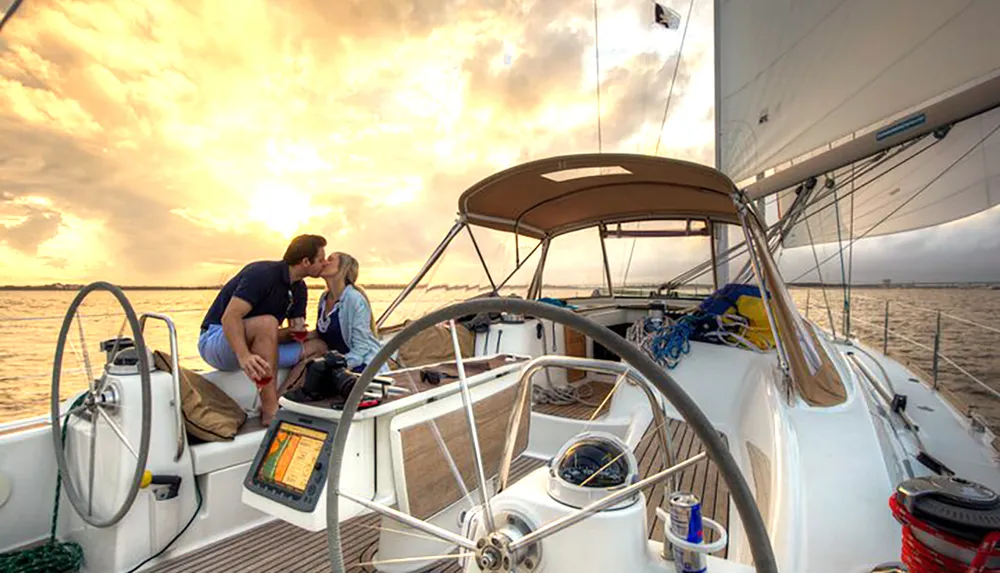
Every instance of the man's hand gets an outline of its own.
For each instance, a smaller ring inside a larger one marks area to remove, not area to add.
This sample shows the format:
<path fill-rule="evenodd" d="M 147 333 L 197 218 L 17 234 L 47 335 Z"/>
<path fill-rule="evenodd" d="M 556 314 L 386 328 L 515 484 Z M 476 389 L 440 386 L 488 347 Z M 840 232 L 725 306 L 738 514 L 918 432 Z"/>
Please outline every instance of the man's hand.
<path fill-rule="evenodd" d="M 292 324 L 290 328 L 290 332 L 292 339 L 301 342 L 305 341 L 309 334 L 308 327 L 304 322 L 299 324 Z"/>
<path fill-rule="evenodd" d="M 240 367 L 249 378 L 254 381 L 271 376 L 270 371 L 270 367 L 266 360 L 255 354 L 249 353 L 239 359 Z"/>

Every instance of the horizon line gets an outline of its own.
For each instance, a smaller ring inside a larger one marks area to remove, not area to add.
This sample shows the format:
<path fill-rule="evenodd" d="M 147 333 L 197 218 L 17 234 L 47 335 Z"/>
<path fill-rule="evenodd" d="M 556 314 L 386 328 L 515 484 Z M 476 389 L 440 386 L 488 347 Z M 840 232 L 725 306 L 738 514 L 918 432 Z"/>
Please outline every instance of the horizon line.
<path fill-rule="evenodd" d="M 846 286 L 859 288 L 903 288 L 924 287 L 957 288 L 967 286 L 989 286 L 1000 285 L 1000 281 L 979 280 L 959 281 L 883 281 L 879 282 L 855 283 Z M 220 290 L 224 285 L 116 285 L 124 291 L 144 291 Z M 68 283 L 49 283 L 33 285 L 0 285 L 0 291 L 72 291 L 82 289 L 86 284 Z M 416 289 L 453 290 L 481 290 L 485 292 L 490 290 L 489 285 L 443 284 L 441 285 L 418 285 Z M 838 287 L 845 286 L 842 282 L 799 281 L 785 284 L 790 287 L 805 288 Z M 358 285 L 362 288 L 376 290 L 403 290 L 409 283 L 372 283 Z M 542 288 L 561 289 L 569 289 L 606 288 L 605 284 L 543 284 Z M 625 286 L 630 289 L 658 288 L 658 284 L 651 283 Z M 509 289 L 525 289 L 530 285 L 505 285 Z M 711 289 L 711 284 L 692 284 L 687 286 Z M 306 285 L 311 290 L 321 290 L 326 287 L 319 285 Z"/>

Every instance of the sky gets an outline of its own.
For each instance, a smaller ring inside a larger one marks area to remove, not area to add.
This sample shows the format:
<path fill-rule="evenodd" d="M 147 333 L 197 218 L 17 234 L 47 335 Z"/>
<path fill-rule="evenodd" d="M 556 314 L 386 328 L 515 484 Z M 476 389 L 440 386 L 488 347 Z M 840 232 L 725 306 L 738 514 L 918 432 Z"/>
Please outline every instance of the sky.
<path fill-rule="evenodd" d="M 455 221 L 458 197 L 467 186 L 501 169 L 539 157 L 598 150 L 594 17 L 592 2 L 539 0 L 290 0 L 286 1 L 230 0 L 163 2 L 26 0 L 0 36 L 0 284 L 80 283 L 101 279 L 122 284 L 192 285 L 221 283 L 250 260 L 279 259 L 290 237 L 305 232 L 325 235 L 332 249 L 352 253 L 362 264 L 361 282 L 407 282 Z M 649 0 L 599 1 L 601 147 L 605 151 L 653 153 L 682 33 L 655 26 Z M 1000 281 L 995 255 L 1000 244 L 1000 212 L 989 212 L 969 220 L 917 233 L 858 243 L 855 277 L 873 281 L 889 270 L 903 279 L 929 257 L 946 265 L 943 276 Z M 696 1 L 658 153 L 708 164 L 713 162 L 712 2 Z M 462 246 L 438 280 L 471 284 L 473 252 Z M 654 276 L 662 271 L 662 255 L 639 248 L 630 277 Z M 486 254 L 512 264 L 511 239 L 486 232 L 480 240 Z M 593 259 L 593 243 L 565 240 L 569 261 Z M 792 274 L 813 256 L 800 249 L 782 258 Z M 570 280 L 575 263 L 563 263 L 559 278 Z M 688 2 L 668 3 L 685 16 Z M 628 246 L 615 246 L 623 261 Z"/>

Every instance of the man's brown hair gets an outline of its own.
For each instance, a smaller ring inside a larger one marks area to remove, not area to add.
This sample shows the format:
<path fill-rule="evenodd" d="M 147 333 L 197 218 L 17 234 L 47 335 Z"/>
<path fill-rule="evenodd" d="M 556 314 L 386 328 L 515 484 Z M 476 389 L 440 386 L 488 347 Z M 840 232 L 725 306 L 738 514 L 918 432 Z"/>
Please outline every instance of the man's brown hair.
<path fill-rule="evenodd" d="M 319 253 L 320 249 L 326 247 L 327 241 L 323 236 L 306 234 L 300 235 L 292 239 L 283 257 L 283 261 L 291 266 L 298 264 L 304 259 L 308 259 L 311 262 L 315 262 Z"/>

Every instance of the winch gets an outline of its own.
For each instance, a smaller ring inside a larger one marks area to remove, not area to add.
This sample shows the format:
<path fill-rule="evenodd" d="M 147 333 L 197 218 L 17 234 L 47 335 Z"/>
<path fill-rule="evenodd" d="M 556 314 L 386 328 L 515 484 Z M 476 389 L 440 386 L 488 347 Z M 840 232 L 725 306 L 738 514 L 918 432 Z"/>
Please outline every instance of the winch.
<path fill-rule="evenodd" d="M 907 480 L 898 485 L 889 502 L 894 516 L 902 525 L 902 560 L 912 573 L 1000 573 L 1000 495 L 983 485 L 952 476 L 927 476 Z"/>

